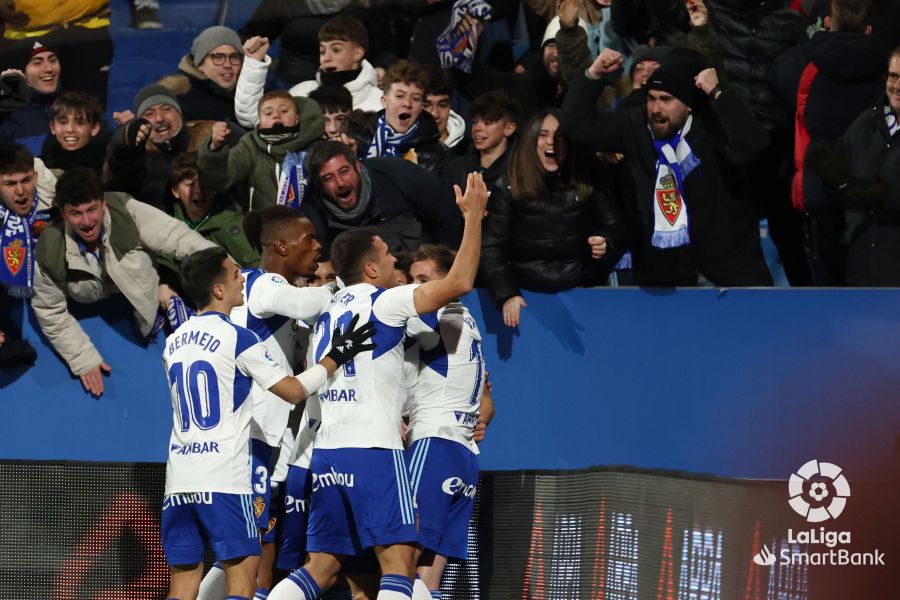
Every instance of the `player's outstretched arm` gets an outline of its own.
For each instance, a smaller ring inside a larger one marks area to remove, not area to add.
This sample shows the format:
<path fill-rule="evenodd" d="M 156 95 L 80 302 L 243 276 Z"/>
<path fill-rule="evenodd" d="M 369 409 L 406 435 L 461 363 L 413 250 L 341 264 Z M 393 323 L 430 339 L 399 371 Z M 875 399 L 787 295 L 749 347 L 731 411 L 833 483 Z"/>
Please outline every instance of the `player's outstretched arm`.
<path fill-rule="evenodd" d="M 424 283 L 416 288 L 413 295 L 416 312 L 421 315 L 438 309 L 472 290 L 477 272 L 480 258 L 482 225 L 488 198 L 487 188 L 480 173 L 469 173 L 464 195 L 458 186 L 454 185 L 456 201 L 464 217 L 464 228 L 462 241 L 452 267 L 445 278 Z"/>
<path fill-rule="evenodd" d="M 340 327 L 335 327 L 332 336 L 332 348 L 316 365 L 296 376 L 286 376 L 267 389 L 291 404 L 297 404 L 307 398 L 311 394 L 316 392 L 339 367 L 345 364 L 362 352 L 373 350 L 377 347 L 371 340 L 375 333 L 375 326 L 374 322 L 368 322 L 361 327 L 355 328 L 359 318 L 358 314 L 353 317 L 347 328 L 346 332 L 341 332 Z"/>

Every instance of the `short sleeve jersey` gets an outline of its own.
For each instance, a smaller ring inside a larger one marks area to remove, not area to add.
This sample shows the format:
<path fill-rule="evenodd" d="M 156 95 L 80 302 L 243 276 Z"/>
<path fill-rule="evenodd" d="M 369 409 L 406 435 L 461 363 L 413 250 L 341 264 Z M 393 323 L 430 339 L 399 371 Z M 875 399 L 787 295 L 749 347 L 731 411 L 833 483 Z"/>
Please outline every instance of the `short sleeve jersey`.
<path fill-rule="evenodd" d="M 291 375 L 303 369 L 295 352 L 298 342 L 298 329 L 297 320 L 314 319 L 327 305 L 331 294 L 326 290 L 319 288 L 298 288 L 291 285 L 283 276 L 260 269 L 247 269 L 242 272 L 246 280 L 244 290 L 244 304 L 231 310 L 231 318 L 234 323 L 251 330 L 261 339 L 274 359 L 283 366 L 285 375 Z M 284 435 L 292 405 L 254 384 L 252 391 L 253 405 L 253 421 L 251 425 L 251 437 L 262 440 L 271 446 L 277 446 Z"/>
<path fill-rule="evenodd" d="M 482 338 L 477 324 L 465 306 L 458 302 L 453 302 L 437 311 L 409 320 L 406 334 L 417 341 L 419 364 L 418 376 L 409 406 L 409 443 L 428 437 L 439 437 L 461 443 L 477 454 L 477 444 L 472 440 L 485 380 L 485 366 L 482 350 Z"/>
<path fill-rule="evenodd" d="M 191 318 L 166 339 L 163 360 L 167 375 L 173 409 L 173 427 L 169 442 L 165 493 L 210 492 L 241 494 L 251 493 L 249 429 L 251 417 L 250 389 L 254 380 L 266 390 L 284 377 L 284 367 L 276 361 L 253 332 L 235 325 L 223 313 L 207 312 Z"/>
<path fill-rule="evenodd" d="M 361 353 L 334 373 L 319 393 L 322 423 L 315 440 L 315 448 L 378 448 L 403 449 L 400 432 L 402 406 L 405 395 L 402 377 L 404 354 L 403 340 L 407 321 L 417 315 L 412 295 L 417 285 L 407 285 L 388 289 L 380 288 L 364 283 L 347 287 L 333 296 L 332 302 L 316 323 L 313 342 L 316 361 L 320 360 L 331 348 L 332 331 L 336 325 L 345 330 L 354 315 L 359 315 L 358 327 L 368 322 L 374 323 L 376 332 L 372 340 L 377 346 L 375 350 Z"/>

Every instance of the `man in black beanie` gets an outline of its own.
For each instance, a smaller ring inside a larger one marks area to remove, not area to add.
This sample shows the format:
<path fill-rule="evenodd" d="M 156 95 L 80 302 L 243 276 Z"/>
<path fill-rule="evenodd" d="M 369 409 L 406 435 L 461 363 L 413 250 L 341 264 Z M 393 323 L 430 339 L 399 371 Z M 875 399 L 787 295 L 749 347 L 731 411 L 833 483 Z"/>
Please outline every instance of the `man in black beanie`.
<path fill-rule="evenodd" d="M 708 68 L 702 56 L 697 52 L 683 47 L 672 51 L 646 81 L 646 105 L 595 114 L 593 107 L 609 76 L 623 67 L 622 55 L 605 48 L 589 68 L 574 77 L 562 108 L 562 131 L 574 142 L 587 144 L 597 151 L 622 153 L 634 183 L 634 196 L 622 199 L 632 238 L 632 262 L 636 284 L 651 286 L 756 286 L 773 284 L 760 247 L 758 221 L 751 200 L 745 196 L 742 168 L 769 142 L 766 133 L 758 124 L 749 108 L 734 94 L 721 86 L 715 70 Z"/>

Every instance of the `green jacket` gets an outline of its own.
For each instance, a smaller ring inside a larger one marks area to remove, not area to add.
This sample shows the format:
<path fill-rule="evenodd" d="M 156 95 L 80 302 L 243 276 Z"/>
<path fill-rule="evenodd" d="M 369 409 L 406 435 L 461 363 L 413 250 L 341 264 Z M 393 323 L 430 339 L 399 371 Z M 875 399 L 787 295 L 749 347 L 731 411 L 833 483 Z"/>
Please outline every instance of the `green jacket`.
<path fill-rule="evenodd" d="M 173 214 L 174 218 L 182 222 L 205 238 L 224 248 L 229 254 L 242 268 L 258 267 L 261 255 L 251 245 L 245 235 L 243 228 L 243 214 L 237 207 L 230 203 L 214 207 L 211 214 L 197 226 L 189 221 L 182 205 L 178 202 L 174 207 Z M 174 272 L 178 273 L 178 266 L 175 261 L 161 255 L 156 257 L 159 264 L 170 269 Z"/>
<path fill-rule="evenodd" d="M 202 144 L 199 152 L 198 163 L 200 170 L 211 183 L 209 191 L 222 191 L 237 183 L 248 181 L 251 188 L 248 210 L 257 210 L 275 205 L 282 162 L 288 152 L 299 152 L 324 135 L 324 118 L 318 103 L 307 98 L 294 97 L 300 117 L 300 132 L 296 138 L 280 144 L 270 144 L 261 138 L 257 128 L 243 136 L 234 148 L 226 147 L 214 152 L 209 149 L 209 139 Z"/>

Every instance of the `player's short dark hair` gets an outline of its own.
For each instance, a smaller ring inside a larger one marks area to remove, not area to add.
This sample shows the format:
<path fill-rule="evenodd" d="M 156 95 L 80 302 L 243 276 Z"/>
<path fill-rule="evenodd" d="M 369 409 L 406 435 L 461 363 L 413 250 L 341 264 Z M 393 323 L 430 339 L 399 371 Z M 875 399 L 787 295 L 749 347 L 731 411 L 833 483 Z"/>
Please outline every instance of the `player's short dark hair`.
<path fill-rule="evenodd" d="M 98 99 L 91 94 L 80 91 L 67 91 L 60 94 L 52 103 L 50 107 L 50 116 L 52 120 L 69 115 L 82 118 L 93 126 L 101 122 L 103 117 L 103 109 Z"/>
<path fill-rule="evenodd" d="M 831 0 L 830 8 L 831 10 L 832 30 L 836 31 L 847 32 L 851 31 L 860 32 L 865 31 L 868 24 L 871 11 L 871 0 Z"/>
<path fill-rule="evenodd" d="M 341 133 L 346 135 L 357 143 L 357 154 L 360 158 L 365 157 L 369 146 L 374 138 L 377 127 L 377 121 L 378 117 L 377 113 L 360 110 L 357 109 L 350 112 L 341 125 Z"/>
<path fill-rule="evenodd" d="M 27 147 L 23 145 L 15 143 L 0 143 L 0 174 L 6 174 L 34 172 L 34 157 Z"/>
<path fill-rule="evenodd" d="M 428 76 L 427 84 L 424 92 L 426 96 L 430 95 L 439 96 L 445 95 L 452 96 L 454 89 L 454 82 L 447 72 L 436 65 L 429 65 L 424 67 Z"/>
<path fill-rule="evenodd" d="M 440 270 L 446 275 L 451 269 L 455 259 L 456 253 L 448 246 L 441 244 L 423 244 L 413 253 L 413 262 L 429 260 L 433 260 Z"/>
<path fill-rule="evenodd" d="M 343 86 L 329 85 L 325 85 L 317 88 L 309 93 L 309 98 L 316 101 L 321 108 L 323 113 L 350 112 L 353 108 L 353 101 L 352 96 L 349 90 Z"/>
<path fill-rule="evenodd" d="M 99 174 L 93 169 L 83 166 L 78 166 L 64 172 L 57 181 L 56 189 L 55 206 L 62 208 L 66 206 L 79 206 L 95 200 L 104 199 L 104 188 Z"/>
<path fill-rule="evenodd" d="M 375 248 L 373 238 L 378 235 L 375 229 L 368 227 L 363 227 L 342 232 L 332 241 L 330 256 L 336 274 L 347 285 L 352 285 L 358 283 L 362 280 L 362 268 L 365 261 L 375 258 Z"/>
<path fill-rule="evenodd" d="M 410 275 L 410 268 L 414 260 L 413 253 L 406 250 L 393 253 L 396 260 L 395 263 L 394 268 L 404 273 L 407 279 L 409 283 L 412 279 Z"/>
<path fill-rule="evenodd" d="M 277 98 L 289 100 L 294 103 L 294 98 L 287 90 L 277 89 L 265 93 L 260 99 L 257 105 L 257 112 L 261 111 L 264 104 L 270 100 Z"/>
<path fill-rule="evenodd" d="M 186 179 L 190 179 L 199 175 L 198 156 L 197 152 L 184 152 L 175 156 L 172 161 L 170 175 L 168 180 L 168 184 L 170 188 L 177 185 L 182 181 Z"/>
<path fill-rule="evenodd" d="M 344 156 L 350 165 L 356 165 L 357 159 L 351 148 L 344 143 L 333 140 L 325 140 L 314 143 L 310 148 L 306 161 L 307 170 L 313 184 L 318 187 L 321 183 L 320 176 L 320 172 L 323 165 L 336 156 Z"/>
<path fill-rule="evenodd" d="M 425 91 L 428 85 L 428 75 L 426 71 L 420 64 L 406 59 L 402 59 L 387 69 L 383 78 L 382 88 L 386 94 L 394 83 L 399 83 L 409 85 L 415 85 Z"/>
<path fill-rule="evenodd" d="M 190 255 L 181 262 L 180 271 L 180 277 L 183 291 L 194 303 L 197 308 L 201 309 L 209 305 L 212 299 L 212 289 L 215 284 L 224 282 L 227 275 L 224 263 L 229 256 L 224 248 L 216 246 L 201 250 Z"/>
<path fill-rule="evenodd" d="M 318 31 L 318 38 L 319 42 L 339 41 L 349 41 L 365 49 L 369 46 L 368 33 L 364 24 L 358 19 L 354 17 L 346 15 L 339 15 L 326 22 Z"/>
<path fill-rule="evenodd" d="M 505 119 L 518 125 L 520 123 L 522 111 L 522 106 L 517 100 L 504 91 L 493 91 L 478 96 L 470 105 L 469 112 L 472 119 L 477 118 L 490 121 L 497 121 Z"/>
<path fill-rule="evenodd" d="M 301 219 L 305 218 L 300 212 L 285 205 L 274 205 L 261 210 L 250 211 L 243 216 L 243 227 L 247 239 L 256 250 L 261 252 L 265 241 L 278 232 L 283 225 Z"/>

